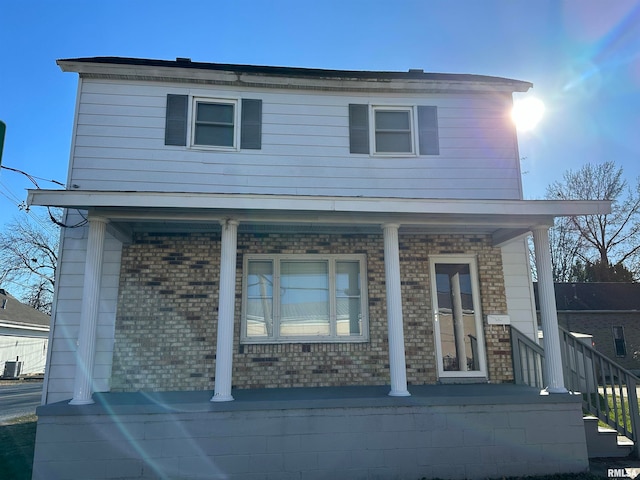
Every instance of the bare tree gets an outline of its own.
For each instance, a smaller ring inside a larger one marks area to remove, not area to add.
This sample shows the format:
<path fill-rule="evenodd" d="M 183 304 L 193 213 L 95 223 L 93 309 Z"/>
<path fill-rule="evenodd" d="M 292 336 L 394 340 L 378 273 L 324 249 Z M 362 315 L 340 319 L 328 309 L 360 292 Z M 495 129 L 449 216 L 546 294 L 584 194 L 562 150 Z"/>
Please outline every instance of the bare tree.
<path fill-rule="evenodd" d="M 22 213 L 11 222 L 0 235 L 0 286 L 6 283 L 13 284 L 11 290 L 18 291 L 18 297 L 24 302 L 46 313 L 50 313 L 54 289 L 59 241 L 59 227 L 50 221 L 49 217 L 45 217 L 32 213 Z"/>
<path fill-rule="evenodd" d="M 570 217 L 568 222 L 561 219 L 557 222 L 551 235 L 558 271 L 557 281 L 570 281 L 572 267 L 579 261 L 591 267 L 596 281 L 609 281 L 616 280 L 616 272 L 634 265 L 640 253 L 640 179 L 632 189 L 623 177 L 623 169 L 610 160 L 598 165 L 588 164 L 576 171 L 570 170 L 564 173 L 563 181 L 554 182 L 547 189 L 546 197 L 550 199 L 577 200 L 612 200 L 612 213 Z M 640 273 L 636 270 L 632 272 L 637 281 Z"/>
<path fill-rule="evenodd" d="M 574 226 L 572 219 L 565 217 L 560 217 L 555 220 L 554 227 L 549 231 L 549 235 L 553 278 L 557 282 L 567 282 L 574 281 L 575 265 L 583 259 L 582 254 L 586 249 L 586 242 Z"/>

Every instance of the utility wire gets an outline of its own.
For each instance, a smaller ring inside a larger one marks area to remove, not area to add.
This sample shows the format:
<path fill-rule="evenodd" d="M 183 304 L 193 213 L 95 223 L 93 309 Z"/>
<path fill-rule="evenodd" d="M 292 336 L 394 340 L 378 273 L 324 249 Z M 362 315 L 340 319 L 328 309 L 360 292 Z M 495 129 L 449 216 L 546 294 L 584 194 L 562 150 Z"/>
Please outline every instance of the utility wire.
<path fill-rule="evenodd" d="M 51 182 L 64 187 L 65 185 L 62 183 L 56 180 L 51 179 L 47 179 L 29 174 L 28 173 L 18 169 L 16 169 L 2 165 L 0 165 L 0 168 L 19 173 L 24 175 L 31 180 L 38 189 L 40 188 L 35 179 Z"/>
<path fill-rule="evenodd" d="M 2 165 L 0 165 L 0 169 L 5 169 L 14 172 L 19 173 L 25 176 L 35 185 L 37 189 L 42 189 L 35 180 L 37 179 L 46 181 L 60 185 L 64 187 L 65 185 L 58 181 L 54 180 L 50 180 L 44 179 L 40 177 L 34 176 L 24 171 Z M 78 210 L 79 214 L 82 216 L 83 220 L 74 225 L 67 225 L 55 218 L 52 212 L 50 207 L 46 207 L 49 215 L 50 220 L 55 224 L 63 228 L 78 228 L 84 226 L 88 223 L 88 219 Z M 17 206 L 20 208 L 20 205 Z M 27 209 L 28 212 L 28 206 Z"/>
<path fill-rule="evenodd" d="M 13 198 L 13 200 L 11 200 L 17 204 L 19 204 L 21 200 L 20 199 L 17 194 L 10 189 L 9 186 L 0 180 L 0 186 L 2 186 Z"/>

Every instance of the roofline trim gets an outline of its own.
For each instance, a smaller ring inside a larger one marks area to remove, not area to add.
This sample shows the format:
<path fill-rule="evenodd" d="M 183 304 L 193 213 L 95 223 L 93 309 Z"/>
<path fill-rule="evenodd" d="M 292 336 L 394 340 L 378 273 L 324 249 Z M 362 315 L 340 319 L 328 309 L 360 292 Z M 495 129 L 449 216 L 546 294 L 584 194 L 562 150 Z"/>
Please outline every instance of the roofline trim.
<path fill-rule="evenodd" d="M 492 76 L 444 73 L 425 73 L 422 70 L 399 71 L 330 70 L 331 69 L 303 68 L 303 67 L 281 67 L 281 66 L 243 65 L 243 64 L 219 64 L 219 63 L 191 62 L 189 59 L 159 60 L 126 57 L 86 57 L 86 58 L 60 59 L 56 62 L 63 72 L 76 72 L 83 76 L 100 78 L 139 78 L 145 80 L 205 81 L 206 79 L 213 83 L 248 82 L 250 79 L 254 79 L 253 83 L 262 83 L 263 85 L 296 88 L 296 82 L 293 84 L 274 81 L 277 78 L 295 79 L 308 87 L 320 82 L 324 85 L 329 82 L 334 89 L 350 90 L 354 83 L 363 83 L 371 88 L 375 83 L 394 90 L 398 89 L 419 90 L 422 89 L 446 90 L 447 89 L 478 91 L 477 90 L 497 90 L 506 92 L 525 92 L 533 86 L 530 82 Z M 262 79 L 262 82 L 255 82 L 255 78 Z"/>
<path fill-rule="evenodd" d="M 438 214 L 542 216 L 549 217 L 600 214 L 610 213 L 611 202 L 602 200 L 495 200 L 433 199 L 315 196 L 242 194 L 196 193 L 191 192 L 113 191 L 48 190 L 28 190 L 27 205 L 54 206 L 69 208 L 99 208 L 110 207 L 220 209 L 263 211 L 299 211 L 394 214 L 398 213 L 421 214 Z"/>

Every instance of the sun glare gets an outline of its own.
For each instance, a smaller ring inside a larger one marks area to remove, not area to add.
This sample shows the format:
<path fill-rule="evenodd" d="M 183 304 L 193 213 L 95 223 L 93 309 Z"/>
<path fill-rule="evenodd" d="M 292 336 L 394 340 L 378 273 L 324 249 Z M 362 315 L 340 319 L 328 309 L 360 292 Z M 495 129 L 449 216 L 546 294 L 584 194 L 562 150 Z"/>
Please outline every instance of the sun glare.
<path fill-rule="evenodd" d="M 524 99 L 515 101 L 512 112 L 512 118 L 518 130 L 523 131 L 529 131 L 535 128 L 544 115 L 545 107 L 542 101 L 533 97 L 529 97 Z"/>

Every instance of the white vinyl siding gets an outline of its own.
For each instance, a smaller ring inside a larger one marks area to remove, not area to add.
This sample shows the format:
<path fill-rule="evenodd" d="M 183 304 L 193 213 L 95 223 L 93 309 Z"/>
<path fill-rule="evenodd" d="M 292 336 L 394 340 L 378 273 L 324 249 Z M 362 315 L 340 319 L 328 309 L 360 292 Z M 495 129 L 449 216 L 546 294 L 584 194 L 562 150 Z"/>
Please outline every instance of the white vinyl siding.
<path fill-rule="evenodd" d="M 83 189 L 317 195 L 423 198 L 467 198 L 516 199 L 521 197 L 519 164 L 514 131 L 508 115 L 510 96 L 489 94 L 427 95 L 416 97 L 398 95 L 372 98 L 368 94 L 238 89 L 228 87 L 207 87 L 189 88 L 172 84 L 144 85 L 140 83 L 84 79 L 82 83 L 70 183 L 75 183 Z M 186 95 L 205 98 L 260 98 L 262 102 L 262 149 L 221 152 L 164 145 L 166 94 Z M 391 159 L 387 156 L 354 155 L 349 153 L 348 104 L 372 103 L 389 105 L 432 105 L 438 108 L 439 155 L 406 155 Z"/>
<path fill-rule="evenodd" d="M 88 227 L 72 229 L 65 229 L 60 256 L 60 272 L 57 287 L 57 308 L 51 324 L 53 340 L 50 344 L 50 360 L 46 377 L 46 404 L 72 399 L 76 367 L 76 347 L 79 330 Z M 94 391 L 99 392 L 109 391 L 111 374 L 120 265 L 122 244 L 107 233 L 105 240 L 101 284 L 94 365 Z M 67 224 L 73 224 L 83 219 L 78 214 L 67 217 Z"/>
<path fill-rule="evenodd" d="M 505 289 L 507 304 L 507 311 L 512 325 L 532 340 L 538 342 L 538 335 L 537 320 L 535 314 L 535 305 L 531 275 L 531 267 L 529 261 L 529 254 L 526 239 L 520 239 L 501 247 Z"/>

